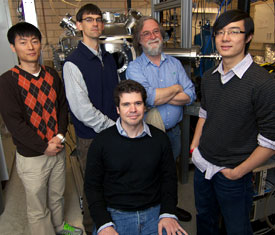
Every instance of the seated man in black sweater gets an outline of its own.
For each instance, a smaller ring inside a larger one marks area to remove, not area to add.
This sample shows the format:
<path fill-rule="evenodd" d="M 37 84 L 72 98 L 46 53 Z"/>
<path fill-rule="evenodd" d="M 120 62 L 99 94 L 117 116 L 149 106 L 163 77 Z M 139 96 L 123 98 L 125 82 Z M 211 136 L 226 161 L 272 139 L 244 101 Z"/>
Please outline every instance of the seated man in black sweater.
<path fill-rule="evenodd" d="M 93 234 L 123 235 L 154 234 L 187 234 L 178 223 L 175 214 L 177 202 L 177 181 L 176 170 L 172 152 L 169 140 L 165 133 L 154 127 L 146 124 L 143 120 L 145 110 L 146 92 L 143 86 L 136 82 L 131 80 L 124 80 L 115 89 L 114 96 L 118 114 L 120 115 L 115 125 L 101 132 L 95 139 L 91 145 L 88 153 L 84 187 L 89 207 L 90 213 L 96 224 L 96 228 Z"/>

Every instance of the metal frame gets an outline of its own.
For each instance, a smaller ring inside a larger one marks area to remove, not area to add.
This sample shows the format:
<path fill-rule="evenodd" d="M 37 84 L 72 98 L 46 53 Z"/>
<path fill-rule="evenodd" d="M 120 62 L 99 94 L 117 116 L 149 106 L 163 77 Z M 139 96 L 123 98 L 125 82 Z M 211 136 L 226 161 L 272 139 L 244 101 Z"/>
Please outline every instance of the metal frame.
<path fill-rule="evenodd" d="M 1 55 L 0 74 L 5 72 L 18 63 L 17 55 L 10 50 L 10 45 L 7 38 L 7 31 L 12 25 L 11 17 L 10 12 L 8 0 L 2 0 L 0 3 L 0 47 Z M 0 128 L 0 182 L 8 180 L 11 173 L 15 156 L 15 146 L 13 149 L 12 139 L 11 135 L 6 132 L 6 128 Z M 0 118 L 0 127 L 2 123 L 2 118 Z M 0 205 L 1 203 L 1 197 L 0 199 Z M 1 183 L 0 186 L 1 189 Z"/>
<path fill-rule="evenodd" d="M 159 21 L 160 19 L 160 12 L 164 10 L 167 10 L 177 8 L 181 8 L 181 48 L 191 48 L 192 44 L 192 0 L 170 0 L 163 2 L 159 2 L 159 0 L 152 0 L 151 3 L 151 15 Z"/>
<path fill-rule="evenodd" d="M 37 15 L 36 13 L 35 4 L 35 0 L 26 0 L 22 1 L 23 3 L 25 19 L 25 21 L 32 24 L 37 27 L 38 27 Z"/>
<path fill-rule="evenodd" d="M 154 11 L 161 11 L 171 9 L 173 8 L 177 8 L 181 7 L 183 1 L 184 2 L 185 0 L 169 0 L 164 2 L 160 2 L 157 0 L 153 0 L 154 4 Z M 187 0 L 188 1 L 190 0 Z"/>
<path fill-rule="evenodd" d="M 181 0 L 181 47 L 184 48 L 191 48 L 192 44 L 192 0 Z"/>
<path fill-rule="evenodd" d="M 38 23 L 36 11 L 35 6 L 35 0 L 24 0 L 23 2 L 22 0 L 24 11 L 24 18 L 25 22 L 31 23 L 32 24 L 38 28 L 39 28 Z M 42 51 L 41 49 L 41 54 L 39 59 L 39 63 L 42 64 L 43 64 L 43 60 Z"/>

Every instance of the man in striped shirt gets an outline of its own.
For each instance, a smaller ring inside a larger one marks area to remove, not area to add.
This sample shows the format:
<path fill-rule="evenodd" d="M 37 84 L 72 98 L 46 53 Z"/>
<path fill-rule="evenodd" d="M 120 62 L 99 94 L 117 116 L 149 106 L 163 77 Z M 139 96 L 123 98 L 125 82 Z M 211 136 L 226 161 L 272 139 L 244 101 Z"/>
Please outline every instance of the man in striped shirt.
<path fill-rule="evenodd" d="M 252 205 L 253 188 L 252 181 L 252 170 L 262 164 L 275 153 L 275 80 L 266 70 L 254 63 L 248 49 L 254 33 L 254 24 L 252 18 L 246 13 L 239 10 L 231 10 L 222 14 L 215 22 L 213 29 L 217 49 L 222 57 L 222 61 L 219 66 L 209 70 L 203 75 L 201 86 L 202 97 L 199 118 L 191 145 L 192 159 L 196 167 L 194 178 L 195 200 L 197 211 L 197 234 L 219 234 L 218 221 L 220 211 L 224 219 L 227 234 L 252 234 L 249 215 Z"/>

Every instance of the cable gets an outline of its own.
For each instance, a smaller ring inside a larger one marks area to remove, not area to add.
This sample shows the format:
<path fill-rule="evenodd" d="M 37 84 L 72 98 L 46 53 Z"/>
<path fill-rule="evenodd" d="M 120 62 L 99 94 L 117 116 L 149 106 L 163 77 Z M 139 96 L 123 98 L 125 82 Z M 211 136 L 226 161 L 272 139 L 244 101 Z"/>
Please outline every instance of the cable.
<path fill-rule="evenodd" d="M 43 50 L 48 46 L 49 46 L 48 36 L 46 22 L 44 9 L 44 5 L 43 0 L 41 0 L 42 14 L 44 25 L 45 35 L 46 41 L 43 49 L 41 50 L 45 51 Z"/>
<path fill-rule="evenodd" d="M 263 235 L 268 233 L 273 230 L 271 229 L 273 228 L 264 228 L 262 229 L 257 231 L 252 234 L 255 235 Z"/>
<path fill-rule="evenodd" d="M 78 8 L 79 7 L 79 2 L 80 4 L 81 0 L 77 0 L 79 1 L 75 0 L 78 2 L 78 4 L 76 5 L 66 1 L 67 0 L 62 0 L 60 1 L 71 6 Z"/>
<path fill-rule="evenodd" d="M 17 16 L 19 21 L 24 21 L 24 16 L 25 18 L 24 13 L 24 9 L 22 0 L 18 0 L 17 3 L 17 9 L 16 11 L 18 15 Z"/>
<path fill-rule="evenodd" d="M 221 9 L 225 2 L 225 0 L 222 1 L 224 2 L 222 2 L 218 11 L 218 13 L 216 17 L 216 19 L 217 19 L 221 11 Z"/>
<path fill-rule="evenodd" d="M 195 36 L 196 34 L 197 23 L 198 15 L 199 5 L 200 1 L 198 0 L 198 4 L 196 4 L 197 8 L 197 11 L 195 21 Z"/>
<path fill-rule="evenodd" d="M 231 1 L 232 0 L 227 0 L 226 3 L 226 11 L 227 9 L 227 8 L 229 5 Z"/>
<path fill-rule="evenodd" d="M 54 0 L 49 0 L 49 2 L 51 9 L 54 13 L 58 19 L 58 21 L 60 17 L 58 13 L 57 15 L 57 13 L 53 6 L 53 2 L 52 1 Z M 40 0 L 42 1 L 44 0 Z"/>

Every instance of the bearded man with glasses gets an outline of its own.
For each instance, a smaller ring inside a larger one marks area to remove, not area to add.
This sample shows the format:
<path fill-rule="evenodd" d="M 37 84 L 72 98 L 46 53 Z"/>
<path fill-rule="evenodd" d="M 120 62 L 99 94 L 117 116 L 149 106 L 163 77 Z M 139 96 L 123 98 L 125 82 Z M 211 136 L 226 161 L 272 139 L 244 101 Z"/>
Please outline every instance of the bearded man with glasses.
<path fill-rule="evenodd" d="M 114 120 L 116 120 L 117 116 L 115 105 L 112 97 L 113 91 L 118 83 L 117 67 L 112 55 L 105 50 L 103 46 L 98 43 L 104 27 L 101 10 L 95 4 L 86 4 L 80 8 L 76 16 L 77 23 L 77 28 L 82 32 L 83 40 L 79 42 L 77 49 L 67 58 L 63 68 L 63 75 L 65 86 L 66 95 L 70 109 L 72 121 L 74 125 L 77 141 L 77 154 L 82 172 L 84 177 L 86 165 L 86 161 L 88 149 L 92 141 L 97 134 L 103 130 L 115 124 Z M 90 217 L 85 196 L 84 197 L 83 205 L 84 211 L 83 223 L 87 234 L 91 234 L 92 230 L 92 221 Z"/>
<path fill-rule="evenodd" d="M 248 49 L 254 33 L 254 24 L 252 18 L 245 12 L 238 10 L 230 10 L 219 16 L 213 27 L 216 47 L 222 58 L 221 63 L 204 74 L 201 85 L 202 97 L 199 118 L 192 143 L 190 148 L 193 153 L 192 160 L 196 167 L 194 178 L 195 201 L 197 212 L 197 234 L 219 234 L 219 215 L 222 214 L 225 224 L 227 234 L 248 235 L 253 234 L 250 222 L 250 214 L 253 198 L 252 170 L 262 164 L 275 153 L 275 79 L 266 70 L 254 63 Z"/>
<path fill-rule="evenodd" d="M 144 16 L 137 23 L 134 33 L 134 44 L 136 49 L 141 55 L 135 60 L 130 63 L 127 69 L 126 74 L 127 79 L 131 79 L 140 83 L 145 87 L 147 94 L 147 106 L 150 108 L 156 108 L 160 115 L 157 115 L 161 118 L 157 121 L 162 123 L 172 145 L 173 155 L 175 160 L 180 155 L 181 149 L 181 132 L 179 124 L 183 116 L 183 107 L 192 103 L 196 98 L 195 89 L 193 84 L 187 75 L 180 61 L 175 58 L 165 54 L 162 52 L 164 32 L 161 26 L 156 19 L 148 16 Z M 176 215 L 180 221 L 190 221 L 192 217 L 190 213 L 178 207 L 177 206 Z"/>

